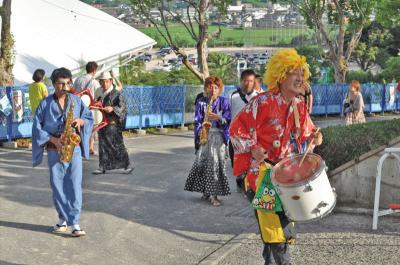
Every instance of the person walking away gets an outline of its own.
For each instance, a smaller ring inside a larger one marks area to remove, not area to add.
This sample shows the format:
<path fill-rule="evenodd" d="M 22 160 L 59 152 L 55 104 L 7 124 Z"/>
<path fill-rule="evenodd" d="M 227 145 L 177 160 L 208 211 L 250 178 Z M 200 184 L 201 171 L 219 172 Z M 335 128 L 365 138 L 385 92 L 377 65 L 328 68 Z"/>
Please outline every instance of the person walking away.
<path fill-rule="evenodd" d="M 33 78 L 34 82 L 29 86 L 29 96 L 31 107 L 32 113 L 33 117 L 38 106 L 41 101 L 42 100 L 48 96 L 48 90 L 45 84 L 44 83 L 45 71 L 42 69 L 36 69 L 33 74 L 32 80 Z"/>
<path fill-rule="evenodd" d="M 74 91 L 77 93 L 81 92 L 82 90 L 89 89 L 93 97 L 94 95 L 95 97 L 96 92 L 100 87 L 100 86 L 99 82 L 95 79 L 95 74 L 96 76 L 98 66 L 96 62 L 92 61 L 91 61 L 86 64 L 86 75 L 77 78 L 74 83 L 73 86 Z M 97 133 L 93 133 L 90 139 L 90 154 L 92 155 L 96 155 L 96 153 L 94 149 L 94 144 L 97 137 Z"/>

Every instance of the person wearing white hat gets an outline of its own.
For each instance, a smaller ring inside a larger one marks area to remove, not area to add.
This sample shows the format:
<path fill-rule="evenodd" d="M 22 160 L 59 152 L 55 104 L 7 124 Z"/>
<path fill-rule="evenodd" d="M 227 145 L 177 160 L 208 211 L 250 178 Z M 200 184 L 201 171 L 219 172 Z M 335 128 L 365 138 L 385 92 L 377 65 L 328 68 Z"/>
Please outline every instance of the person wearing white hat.
<path fill-rule="evenodd" d="M 103 105 L 102 111 L 109 123 L 98 131 L 99 147 L 99 168 L 92 173 L 95 174 L 102 174 L 106 173 L 106 170 L 120 170 L 121 173 L 128 174 L 133 171 L 133 167 L 131 166 L 128 153 L 123 141 L 122 131 L 125 125 L 127 113 L 127 107 L 121 93 L 116 89 L 112 82 L 112 76 L 108 71 L 103 73 L 98 77 L 101 87 L 101 95 L 97 93 L 96 98 L 97 101 L 101 101 Z"/>

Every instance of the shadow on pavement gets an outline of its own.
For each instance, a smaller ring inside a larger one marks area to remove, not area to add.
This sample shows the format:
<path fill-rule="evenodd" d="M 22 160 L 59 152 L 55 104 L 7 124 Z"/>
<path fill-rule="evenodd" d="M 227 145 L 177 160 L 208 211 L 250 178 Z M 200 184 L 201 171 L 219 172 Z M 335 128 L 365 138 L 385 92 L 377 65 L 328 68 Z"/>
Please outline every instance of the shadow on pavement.
<path fill-rule="evenodd" d="M 85 212 L 106 213 L 130 221 L 144 225 L 159 228 L 184 238 L 202 241 L 200 238 L 191 236 L 189 232 L 198 232 L 212 234 L 238 234 L 248 225 L 247 218 L 232 217 L 228 216 L 231 212 L 247 206 L 246 200 L 239 194 L 235 193 L 234 179 L 230 176 L 230 183 L 232 195 L 222 198 L 223 205 L 219 207 L 212 207 L 211 204 L 200 199 L 201 194 L 184 191 L 185 180 L 194 160 L 194 151 L 193 147 L 181 148 L 170 148 L 166 150 L 157 151 L 157 146 L 146 147 L 130 156 L 135 165 L 135 170 L 129 175 L 114 173 L 110 174 L 92 175 L 92 171 L 97 168 L 97 156 L 88 161 L 84 161 L 84 177 L 83 181 L 84 201 L 82 218 L 85 218 Z M 31 168 L 31 152 L 24 151 L 7 153 L 4 149 L 0 151 L 0 170 L 3 174 L 0 178 L 1 196 L 5 199 L 31 206 L 53 208 L 46 156 L 39 168 Z M 48 233 L 49 227 L 40 225 L 14 223 L 1 221 L 0 225 Z M 150 139 L 142 138 L 146 141 L 151 141 Z M 222 243 L 217 240 L 212 243 Z M 182 141 L 178 139 L 174 141 Z"/>
<path fill-rule="evenodd" d="M 32 231 L 37 232 L 47 233 L 51 233 L 49 226 L 45 225 L 32 224 L 26 223 L 11 222 L 5 221 L 1 221 L 0 219 L 0 226 L 5 227 L 14 228 L 19 229 Z"/>
<path fill-rule="evenodd" d="M 27 264 L 18 263 L 14 263 L 8 262 L 1 260 L 0 261 L 0 265 L 25 265 Z"/>

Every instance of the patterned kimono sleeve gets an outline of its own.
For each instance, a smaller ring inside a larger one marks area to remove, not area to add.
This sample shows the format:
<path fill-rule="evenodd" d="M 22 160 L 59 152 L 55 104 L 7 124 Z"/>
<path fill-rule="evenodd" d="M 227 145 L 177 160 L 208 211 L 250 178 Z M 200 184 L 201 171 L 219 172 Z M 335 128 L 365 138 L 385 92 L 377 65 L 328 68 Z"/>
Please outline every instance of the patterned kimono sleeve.
<path fill-rule="evenodd" d="M 229 130 L 230 136 L 230 140 L 233 146 L 235 155 L 234 158 L 234 162 L 233 175 L 238 176 L 246 172 L 250 168 L 252 153 L 251 155 L 251 151 L 257 144 L 257 140 L 256 131 L 257 125 L 256 121 L 259 101 L 258 102 L 258 98 L 254 98 L 248 105 L 239 112 L 232 122 Z"/>
<path fill-rule="evenodd" d="M 82 101 L 83 100 L 79 99 L 81 108 L 80 111 L 80 118 L 84 121 L 84 125 L 80 132 L 81 142 L 80 147 L 81 145 L 82 156 L 87 159 L 89 159 L 89 142 L 93 127 L 93 122 L 94 122 L 92 113 L 88 108 Z"/>
<path fill-rule="evenodd" d="M 112 100 L 113 107 L 113 111 L 118 118 L 121 125 L 123 128 L 125 125 L 125 121 L 128 113 L 125 101 L 121 93 L 117 92 L 116 96 L 114 100 Z"/>
<path fill-rule="evenodd" d="M 49 141 L 51 137 L 50 133 L 43 129 L 43 125 L 46 120 L 46 107 L 47 101 L 43 100 L 39 105 L 35 113 L 32 128 L 32 160 L 33 168 L 41 163 L 43 157 L 44 145 Z"/>
<path fill-rule="evenodd" d="M 200 146 L 200 133 L 202 128 L 202 124 L 204 117 L 204 110 L 201 105 L 201 100 L 199 100 L 196 102 L 195 109 L 194 128 L 194 137 L 195 149 L 197 150 Z"/>

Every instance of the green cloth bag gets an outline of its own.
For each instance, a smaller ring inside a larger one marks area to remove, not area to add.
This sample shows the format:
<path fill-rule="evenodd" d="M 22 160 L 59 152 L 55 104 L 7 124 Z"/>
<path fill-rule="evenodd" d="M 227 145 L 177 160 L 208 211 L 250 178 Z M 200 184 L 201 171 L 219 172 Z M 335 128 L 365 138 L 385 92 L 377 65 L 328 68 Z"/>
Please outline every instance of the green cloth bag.
<path fill-rule="evenodd" d="M 258 187 L 255 195 L 252 201 L 251 205 L 254 209 L 269 212 L 279 212 L 283 211 L 282 206 L 281 200 L 276 191 L 274 186 L 271 181 L 271 175 L 272 169 L 268 168 L 264 176 L 260 186 Z"/>

